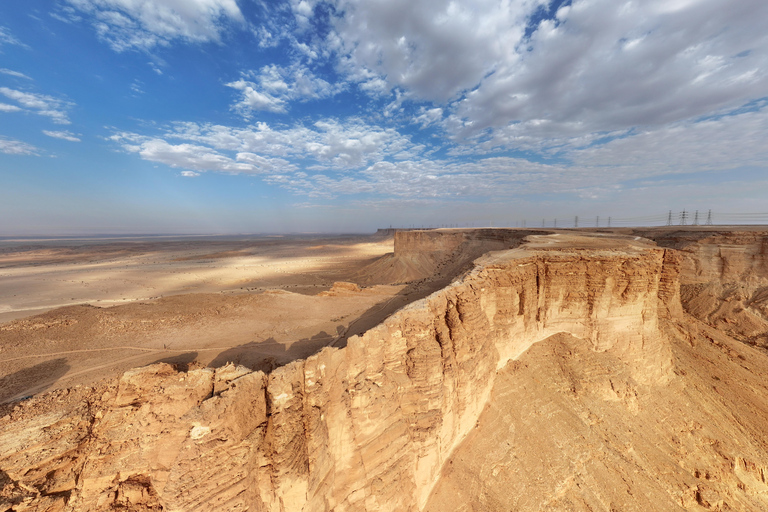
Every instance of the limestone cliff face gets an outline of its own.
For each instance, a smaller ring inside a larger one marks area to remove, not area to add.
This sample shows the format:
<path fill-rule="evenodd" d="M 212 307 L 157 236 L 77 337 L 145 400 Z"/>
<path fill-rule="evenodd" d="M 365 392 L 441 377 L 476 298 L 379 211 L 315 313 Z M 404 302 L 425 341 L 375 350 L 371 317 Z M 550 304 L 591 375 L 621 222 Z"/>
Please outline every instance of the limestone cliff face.
<path fill-rule="evenodd" d="M 659 244 L 678 249 L 681 259 L 681 279 L 683 304 L 688 313 L 735 338 L 753 345 L 768 348 L 768 232 L 756 230 L 736 233 L 728 232 L 672 232 L 655 238 Z"/>
<path fill-rule="evenodd" d="M 34 400 L 0 420 L 0 503 L 12 504 L 15 510 L 112 510 L 419 511 L 425 504 L 447 458 L 473 428 L 489 398 L 498 369 L 525 352 L 535 342 L 562 331 L 588 341 L 591 350 L 614 352 L 637 382 L 664 383 L 671 374 L 671 358 L 662 334 L 670 317 L 679 313 L 679 260 L 674 251 L 637 243 L 604 241 L 597 249 L 588 238 L 555 236 L 534 237 L 531 246 L 484 257 L 472 272 L 440 291 L 401 310 L 361 336 L 351 338 L 345 348 L 327 348 L 305 360 L 296 361 L 267 375 L 230 366 L 178 373 L 165 364 L 136 369 L 90 392 L 73 390 L 38 399 L 50 405 L 50 413 L 31 415 Z"/>
<path fill-rule="evenodd" d="M 360 282 L 367 284 L 392 283 L 404 283 L 446 275 L 456 275 L 466 268 L 473 260 L 490 251 L 504 250 L 518 247 L 526 236 L 541 234 L 546 232 L 500 228 L 502 229 L 463 229 L 403 230 L 394 232 L 394 253 L 381 258 L 364 269 L 358 277 Z"/>
<path fill-rule="evenodd" d="M 693 233 L 672 235 L 665 237 L 659 237 L 658 242 L 663 245 L 676 245 L 681 252 L 681 272 L 685 283 L 734 282 L 764 286 L 768 280 L 768 232 L 760 231 L 734 233 L 704 233 L 694 237 Z"/>

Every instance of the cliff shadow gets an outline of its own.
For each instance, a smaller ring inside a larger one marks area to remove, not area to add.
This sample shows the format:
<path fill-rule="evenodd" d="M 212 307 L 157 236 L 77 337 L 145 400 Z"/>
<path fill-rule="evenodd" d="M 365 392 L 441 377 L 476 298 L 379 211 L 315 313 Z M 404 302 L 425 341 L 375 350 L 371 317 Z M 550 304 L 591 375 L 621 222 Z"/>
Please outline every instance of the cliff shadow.
<path fill-rule="evenodd" d="M 390 300 L 374 305 L 352 322 L 332 345 L 336 347 L 345 347 L 350 336 L 358 336 L 381 323 L 399 309 L 413 302 L 420 300 L 449 285 L 453 280 L 474 268 L 476 259 L 492 251 L 510 250 L 521 246 L 526 237 L 533 235 L 547 235 L 553 233 L 547 230 L 487 229 L 467 230 L 470 235 L 455 250 L 443 252 L 435 261 L 435 270 L 431 275 L 404 283 L 406 286 Z M 394 258 L 398 255 L 390 253 L 381 258 Z M 364 275 L 360 282 L 367 281 Z"/>
<path fill-rule="evenodd" d="M 66 358 L 58 358 L 40 363 L 20 370 L 0 378 L 0 403 L 24 399 L 47 390 L 69 371 L 70 367 Z"/>
<path fill-rule="evenodd" d="M 343 331 L 343 327 L 338 325 L 336 336 L 322 331 L 313 336 L 293 341 L 278 342 L 273 337 L 262 341 L 254 341 L 224 350 L 215 357 L 207 366 L 214 368 L 218 368 L 230 363 L 248 368 L 255 371 L 262 371 L 267 374 L 279 367 L 298 359 L 304 359 L 316 353 L 326 346 L 331 345 L 340 335 Z"/>
<path fill-rule="evenodd" d="M 185 372 L 189 371 L 197 359 L 198 353 L 193 351 L 162 358 L 150 364 L 164 363 L 172 365 L 176 371 Z"/>
<path fill-rule="evenodd" d="M 338 347 L 345 347 L 349 337 L 362 334 L 381 323 L 387 318 L 406 305 L 422 299 L 437 291 L 446 287 L 455 279 L 474 267 L 474 260 L 489 251 L 473 251 L 454 261 L 444 261 L 438 264 L 436 272 L 431 276 L 406 283 L 404 288 L 389 300 L 376 304 L 367 310 L 355 320 L 344 330 L 338 333 L 338 338 L 332 345 Z"/>
<path fill-rule="evenodd" d="M 518 248 L 528 236 L 550 234 L 550 231 L 506 229 L 469 230 L 470 234 L 475 233 L 452 251 L 447 251 L 434 258 L 434 271 L 431 275 L 404 283 L 406 286 L 396 295 L 387 301 L 372 306 L 349 325 L 344 332 L 340 332 L 333 346 L 340 347 L 346 346 L 349 337 L 362 334 L 379 324 L 398 310 L 411 303 L 422 299 L 447 286 L 455 279 L 474 268 L 474 261 L 488 252 Z M 396 254 L 391 253 L 382 258 L 397 258 Z M 368 279 L 363 276 L 360 282 L 364 282 Z"/>

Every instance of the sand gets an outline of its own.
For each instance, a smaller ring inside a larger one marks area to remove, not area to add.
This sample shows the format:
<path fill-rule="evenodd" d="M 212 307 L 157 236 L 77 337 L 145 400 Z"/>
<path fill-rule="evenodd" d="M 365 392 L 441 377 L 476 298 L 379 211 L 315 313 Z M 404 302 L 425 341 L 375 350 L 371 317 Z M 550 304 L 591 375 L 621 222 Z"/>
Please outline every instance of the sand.
<path fill-rule="evenodd" d="M 353 334 L 382 316 L 381 311 L 390 304 L 400 304 L 403 286 L 333 287 L 335 282 L 344 282 L 372 260 L 392 251 L 393 238 L 349 236 L 289 236 L 281 237 L 109 240 L 44 240 L 2 241 L 0 256 L 0 401 L 16 400 L 45 390 L 90 383 L 118 374 L 130 368 L 158 362 L 220 366 L 232 362 L 265 371 L 300 357 L 306 357 L 328 344 L 343 343 L 352 325 Z"/>

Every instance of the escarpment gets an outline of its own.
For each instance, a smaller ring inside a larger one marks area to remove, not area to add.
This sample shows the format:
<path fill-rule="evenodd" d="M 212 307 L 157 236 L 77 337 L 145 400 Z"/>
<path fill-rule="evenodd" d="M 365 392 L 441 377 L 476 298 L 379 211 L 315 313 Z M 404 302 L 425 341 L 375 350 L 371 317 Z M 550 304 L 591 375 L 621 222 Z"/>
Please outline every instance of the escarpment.
<path fill-rule="evenodd" d="M 470 267 L 473 260 L 490 251 L 504 250 L 518 247 L 526 236 L 548 233 L 543 231 L 523 230 L 501 228 L 499 229 L 466 229 L 412 230 L 394 231 L 394 252 L 376 260 L 361 271 L 357 278 L 363 284 L 390 283 L 409 283 L 422 280 L 436 281 L 440 287 L 465 270 Z"/>
<path fill-rule="evenodd" d="M 683 304 L 687 312 L 735 338 L 755 346 L 768 348 L 768 232 L 757 229 L 738 232 L 710 230 L 701 231 L 671 231 L 654 234 L 653 239 L 660 245 L 677 249 L 681 258 L 681 282 Z"/>
<path fill-rule="evenodd" d="M 644 389 L 664 388 L 679 379 L 669 338 L 683 338 L 675 319 L 681 315 L 679 285 L 680 257 L 676 251 L 629 239 L 600 239 L 571 235 L 532 236 L 527 246 L 484 256 L 472 271 L 440 291 L 405 307 L 365 334 L 350 338 L 345 348 L 326 348 L 307 359 L 295 361 L 268 374 L 228 366 L 215 370 L 206 368 L 180 373 L 165 364 L 136 369 L 91 390 L 63 391 L 30 400 L 0 420 L 0 480 L 3 503 L 15 510 L 122 510 L 414 511 L 424 509 L 448 462 L 476 426 L 489 401 L 499 370 L 521 357 L 536 343 L 563 332 L 578 340 L 582 351 L 610 355 L 611 368 Z M 762 464 L 754 455 L 743 455 L 753 466 Z M 30 414 L 34 408 L 48 405 L 48 413 Z M 569 384 L 575 391 L 582 385 L 575 381 Z"/>
<path fill-rule="evenodd" d="M 344 349 L 326 349 L 312 357 L 278 369 L 270 374 L 204 369 L 178 373 L 163 365 L 133 370 L 89 397 L 88 407 L 28 418 L 6 417 L 3 422 L 1 467 L 7 476 L 12 501 L 55 501 L 65 506 L 88 510 L 127 503 L 170 510 L 218 509 L 225 510 L 417 510 L 425 502 L 447 457 L 474 425 L 489 396 L 496 370 L 539 340 L 562 330 L 589 340 L 594 350 L 619 349 L 639 378 L 665 379 L 671 366 L 659 333 L 659 322 L 675 307 L 677 262 L 662 249 L 629 245 L 622 250 L 586 251 L 567 243 L 556 252 L 557 237 L 544 237 L 545 250 L 512 251 L 490 257 L 464 279 L 404 309 L 360 337 L 353 337 Z"/>

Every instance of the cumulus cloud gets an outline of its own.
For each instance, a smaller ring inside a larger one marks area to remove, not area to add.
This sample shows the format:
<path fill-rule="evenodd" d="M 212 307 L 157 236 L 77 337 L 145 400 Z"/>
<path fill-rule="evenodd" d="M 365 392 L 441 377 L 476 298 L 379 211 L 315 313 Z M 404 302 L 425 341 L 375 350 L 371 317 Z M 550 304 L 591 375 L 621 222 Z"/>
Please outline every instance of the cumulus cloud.
<path fill-rule="evenodd" d="M 0 103 L 0 112 L 14 112 L 23 110 L 20 107 L 3 103 Z"/>
<path fill-rule="evenodd" d="M 308 126 L 298 125 L 287 128 L 276 129 L 263 122 L 243 128 L 207 124 L 187 123 L 177 123 L 163 137 L 184 140 L 212 147 L 216 150 L 246 154 L 255 154 L 283 158 L 296 158 L 324 168 L 353 169 L 414 147 L 410 139 L 391 128 L 384 128 L 370 124 L 359 118 L 349 118 L 342 122 L 335 119 L 322 119 Z"/>
<path fill-rule="evenodd" d="M 0 136 L 0 152 L 12 155 L 38 155 L 41 151 L 34 146 L 21 141 Z"/>
<path fill-rule="evenodd" d="M 16 90 L 5 87 L 0 87 L 0 93 L 10 99 L 14 100 L 22 106 L 40 115 L 51 118 L 54 123 L 61 124 L 70 124 L 66 111 L 72 106 L 71 102 L 66 101 L 42 94 L 30 93 Z"/>
<path fill-rule="evenodd" d="M 734 9 L 714 0 L 700 0 L 679 4 L 676 10 L 666 1 L 637 2 L 587 1 L 581 0 L 560 11 L 556 19 L 542 21 L 528 40 L 518 47 L 517 59 L 502 62 L 457 104 L 455 111 L 462 124 L 459 134 L 470 135 L 491 128 L 537 123 L 542 137 L 559 137 L 677 122 L 760 97 L 768 87 L 768 37 L 759 20 L 768 15 L 768 6 L 763 2 L 745 2 Z"/>
<path fill-rule="evenodd" d="M 475 86 L 500 63 L 514 57 L 515 48 L 524 34 L 526 19 L 542 1 L 532 0 L 512 2 L 493 0 L 454 1 L 442 0 L 430 0 L 415 2 L 407 0 L 356 2 L 349 0 L 327 1 L 339 15 L 334 22 L 343 66 L 353 75 L 361 73 L 360 68 L 369 71 L 425 100 L 444 102 Z"/>
<path fill-rule="evenodd" d="M 43 130 L 43 133 L 49 137 L 56 138 L 73 142 L 79 142 L 82 140 L 76 136 L 72 133 L 68 131 L 53 131 Z"/>
<path fill-rule="evenodd" d="M 309 197 L 332 197 L 367 193 L 381 196 L 414 197 L 452 197 L 510 195 L 518 188 L 540 179 L 545 172 L 556 170 L 559 174 L 558 180 L 564 189 L 574 182 L 562 178 L 568 171 L 513 158 L 490 158 L 472 163 L 442 160 L 430 160 L 424 148 L 396 131 L 373 126 L 360 119 L 350 119 L 343 123 L 333 118 L 307 125 L 275 130 L 265 123 L 243 128 L 192 123 L 177 123 L 162 134 L 154 137 L 125 132 L 113 135 L 112 140 L 118 143 L 127 151 L 139 154 L 143 159 L 196 173 L 207 171 L 258 174 L 266 181 Z M 551 191 L 550 183 L 540 183 L 534 191 Z"/>
<path fill-rule="evenodd" d="M 421 125 L 422 128 L 426 128 L 426 127 L 435 123 L 442 120 L 443 114 L 443 109 L 438 107 L 438 108 L 427 109 L 422 106 L 420 110 L 418 116 L 414 118 L 414 122 Z"/>
<path fill-rule="evenodd" d="M 551 162 L 532 161 L 523 157 L 462 155 L 435 158 L 431 150 L 393 129 L 383 129 L 360 118 L 320 120 L 311 125 L 276 128 L 264 123 L 243 127 L 177 122 L 154 137 L 122 132 L 111 137 L 127 151 L 139 154 L 143 159 L 198 173 L 207 171 L 256 174 L 268 182 L 310 198 L 333 197 L 366 194 L 383 200 L 394 197 L 403 199 L 426 198 L 440 199 L 475 198 L 506 200 L 528 196 L 561 194 L 588 200 L 599 200 L 639 186 L 642 179 L 660 180 L 687 173 L 693 176 L 746 167 L 761 168 L 768 166 L 768 150 L 761 141 L 768 140 L 768 101 L 753 104 L 747 109 L 724 111 L 708 119 L 689 121 L 628 133 L 604 140 L 576 137 L 550 149 L 557 158 Z"/>
<path fill-rule="evenodd" d="M 272 64 L 264 67 L 258 72 L 250 72 L 244 73 L 241 79 L 225 85 L 241 92 L 241 99 L 232 107 L 248 118 L 253 111 L 267 111 L 279 113 L 287 112 L 289 102 L 293 100 L 304 101 L 329 97 L 343 90 L 343 84 L 333 85 L 323 79 L 316 76 L 307 68 L 299 64 L 295 64 L 289 67 L 284 67 Z"/>
<path fill-rule="evenodd" d="M 158 45 L 166 45 L 175 40 L 194 42 L 218 41 L 229 22 L 244 23 L 244 18 L 235 0 L 68 0 L 69 4 L 82 13 L 88 15 L 99 37 L 106 42 L 116 51 L 120 52 L 130 49 L 149 50 Z"/>
<path fill-rule="evenodd" d="M 768 89 L 768 37 L 763 20 L 768 19 L 768 3 L 754 0 L 725 5 L 721 0 L 692 0 L 688 2 L 612 0 L 578 0 L 556 10 L 546 0 L 427 0 L 419 2 L 404 0 L 357 2 L 350 0 L 325 0 L 333 17 L 333 33 L 328 38 L 337 53 L 339 68 L 364 89 L 375 82 L 379 91 L 388 89 L 380 83 L 403 90 L 408 99 L 427 102 L 446 110 L 444 126 L 457 140 L 474 142 L 498 131 L 505 132 L 495 141 L 512 148 L 533 127 L 538 140 L 566 138 L 675 123 L 762 97 Z M 316 4 L 293 3 L 298 16 L 309 16 Z"/>
<path fill-rule="evenodd" d="M 208 171 L 212 171 L 233 174 L 263 174 L 281 170 L 289 172 L 293 170 L 293 166 L 285 160 L 278 158 L 259 158 L 248 153 L 239 153 L 235 155 L 228 155 L 211 147 L 188 143 L 174 144 L 161 138 L 144 136 L 133 133 L 123 132 L 112 135 L 110 139 L 119 144 L 128 152 L 136 153 L 146 160 L 167 165 L 173 168 L 179 168 L 198 173 Z M 191 176 L 191 174 L 181 174 L 184 176 Z"/>

